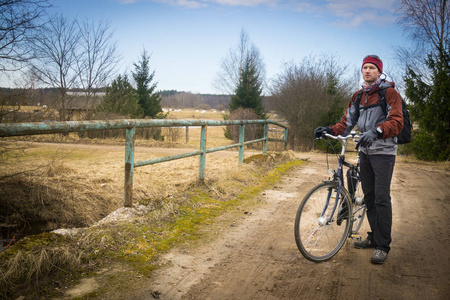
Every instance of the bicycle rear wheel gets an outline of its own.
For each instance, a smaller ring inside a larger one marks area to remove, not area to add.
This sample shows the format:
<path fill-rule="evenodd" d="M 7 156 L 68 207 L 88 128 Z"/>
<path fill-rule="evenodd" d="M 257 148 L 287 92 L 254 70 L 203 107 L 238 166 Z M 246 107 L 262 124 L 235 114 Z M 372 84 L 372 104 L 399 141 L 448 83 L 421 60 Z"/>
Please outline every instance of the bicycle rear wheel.
<path fill-rule="evenodd" d="M 342 247 L 350 232 L 351 221 L 349 221 L 348 215 L 352 215 L 352 208 L 349 194 L 346 189 L 342 187 L 340 191 L 339 204 L 330 221 L 331 214 L 335 205 L 337 189 L 335 182 L 327 182 L 318 185 L 311 190 L 305 197 L 299 207 L 296 215 L 294 232 L 297 246 L 304 257 L 309 260 L 315 262 L 320 262 L 328 260 L 336 254 Z M 347 207 L 348 213 L 344 210 L 340 211 L 343 207 Z"/>
<path fill-rule="evenodd" d="M 357 187 L 355 192 L 355 196 L 352 209 L 353 215 L 352 230 L 352 234 L 357 234 L 360 229 L 364 220 L 366 212 L 366 206 L 364 203 L 364 195 L 362 190 L 361 183 L 359 180 L 357 183 Z"/>

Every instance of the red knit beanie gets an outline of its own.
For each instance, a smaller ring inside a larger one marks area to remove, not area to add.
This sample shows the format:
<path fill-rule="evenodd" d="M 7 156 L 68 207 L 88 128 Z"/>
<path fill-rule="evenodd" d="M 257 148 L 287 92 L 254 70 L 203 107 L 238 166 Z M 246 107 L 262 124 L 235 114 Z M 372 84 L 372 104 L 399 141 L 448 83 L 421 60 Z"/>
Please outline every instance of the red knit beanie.
<path fill-rule="evenodd" d="M 383 63 L 381 59 L 376 55 L 369 55 L 365 57 L 363 61 L 362 66 L 367 63 L 371 63 L 375 65 L 378 69 L 381 74 L 383 71 Z"/>

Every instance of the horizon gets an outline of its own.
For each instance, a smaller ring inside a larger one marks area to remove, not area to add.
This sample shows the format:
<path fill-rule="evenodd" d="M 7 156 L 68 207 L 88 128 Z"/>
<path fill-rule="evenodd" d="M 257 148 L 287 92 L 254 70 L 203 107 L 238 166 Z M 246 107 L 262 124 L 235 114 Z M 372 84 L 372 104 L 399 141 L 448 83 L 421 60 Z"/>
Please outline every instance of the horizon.
<path fill-rule="evenodd" d="M 198 94 L 224 94 L 212 85 L 221 69 L 220 65 L 228 52 L 238 44 L 241 30 L 245 31 L 254 45 L 259 49 L 265 68 L 267 85 L 283 71 L 283 65 L 290 62 L 298 64 L 304 59 L 310 57 L 318 57 L 323 54 L 335 56 L 339 63 L 348 67 L 347 75 L 352 76 L 360 67 L 363 57 L 369 54 L 376 54 L 382 58 L 389 80 L 401 79 L 395 57 L 395 47 L 406 44 L 405 35 L 397 22 L 395 11 L 396 0 L 365 1 L 353 0 L 288 1 L 282 0 L 201 0 L 197 1 L 181 0 L 80 0 L 76 1 L 54 0 L 54 6 L 48 14 L 62 13 L 66 16 L 99 21 L 108 21 L 122 59 L 115 76 L 129 73 L 133 68 L 133 63 L 138 61 L 144 48 L 151 55 L 149 63 L 151 71 L 156 71 L 154 80 L 157 84 L 157 90 L 173 90 Z M 2 73 L 0 85 L 10 87 L 15 83 Z"/>

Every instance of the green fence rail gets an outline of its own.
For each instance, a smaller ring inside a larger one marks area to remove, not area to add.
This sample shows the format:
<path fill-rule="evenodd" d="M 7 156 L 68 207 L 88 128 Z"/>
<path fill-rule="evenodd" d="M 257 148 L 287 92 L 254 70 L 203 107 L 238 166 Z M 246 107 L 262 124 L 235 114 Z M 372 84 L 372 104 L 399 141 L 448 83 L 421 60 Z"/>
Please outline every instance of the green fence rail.
<path fill-rule="evenodd" d="M 200 157 L 199 164 L 199 180 L 204 180 L 205 176 L 205 166 L 206 154 L 232 148 L 239 148 L 238 162 L 242 164 L 244 155 L 244 146 L 249 144 L 263 142 L 263 154 L 266 155 L 268 142 L 271 141 L 284 143 L 285 148 L 288 134 L 288 129 L 286 125 L 273 120 L 240 120 L 226 121 L 204 120 L 134 120 L 92 121 L 41 122 L 29 123 L 8 123 L 0 124 L 0 137 L 4 137 L 32 135 L 62 133 L 90 131 L 95 130 L 126 129 L 125 156 L 124 202 L 124 206 L 132 207 L 133 189 L 133 180 L 134 168 L 198 155 Z M 136 128 L 157 127 L 183 127 L 186 126 L 201 126 L 200 150 L 181 154 L 140 161 L 134 161 L 134 150 L 135 132 Z M 227 125 L 235 125 L 240 127 L 239 136 L 239 142 L 236 144 L 207 149 L 207 126 L 224 126 Z M 253 140 L 245 141 L 245 124 L 260 124 L 264 126 L 264 134 L 263 138 Z M 269 138 L 268 134 L 269 130 L 269 123 L 284 128 L 284 137 L 281 139 L 273 138 Z"/>

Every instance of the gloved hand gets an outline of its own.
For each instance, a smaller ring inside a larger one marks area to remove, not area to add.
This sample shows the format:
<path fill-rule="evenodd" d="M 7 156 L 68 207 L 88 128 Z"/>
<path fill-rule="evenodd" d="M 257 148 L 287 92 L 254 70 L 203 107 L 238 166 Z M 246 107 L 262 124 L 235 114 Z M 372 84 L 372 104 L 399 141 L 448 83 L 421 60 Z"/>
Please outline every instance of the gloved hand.
<path fill-rule="evenodd" d="M 378 137 L 378 133 L 376 129 L 377 128 L 374 128 L 361 134 L 357 143 L 357 148 L 358 146 L 358 145 L 362 147 L 369 147 Z"/>
<path fill-rule="evenodd" d="M 314 134 L 316 138 L 320 138 L 324 132 L 325 133 L 331 134 L 331 127 L 324 127 L 320 126 L 315 129 Z"/>

